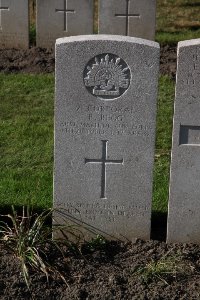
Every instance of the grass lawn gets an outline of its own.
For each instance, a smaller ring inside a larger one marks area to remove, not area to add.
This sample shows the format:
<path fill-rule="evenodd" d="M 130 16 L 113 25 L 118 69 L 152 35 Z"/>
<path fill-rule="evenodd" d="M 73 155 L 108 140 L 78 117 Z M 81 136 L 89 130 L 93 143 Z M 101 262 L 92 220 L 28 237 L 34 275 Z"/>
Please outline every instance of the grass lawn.
<path fill-rule="evenodd" d="M 174 98 L 175 84 L 170 78 L 166 76 L 162 76 L 160 79 L 159 89 L 159 93 L 157 111 L 157 124 L 156 143 L 154 175 L 153 200 L 153 210 L 159 212 L 166 212 L 168 203 L 169 175 L 170 162 L 171 152 L 172 128 L 173 116 L 173 108 Z"/>
<path fill-rule="evenodd" d="M 0 76 L 1 87 L 0 92 L 0 153 L 0 166 L 1 170 L 0 175 L 0 206 L 4 206 L 10 204 L 21 205 L 29 203 L 39 207 L 48 207 L 52 205 L 52 197 L 53 155 L 53 109 L 54 87 L 54 75 L 41 75 L 37 76 L 25 75 L 0 75 Z"/>
<path fill-rule="evenodd" d="M 157 27 L 156 40 L 161 43 L 171 43 L 173 44 L 178 42 L 178 41 L 197 38 L 200 38 L 200 0 L 157 0 Z"/>
<path fill-rule="evenodd" d="M 0 166 L 1 170 L 0 175 L 0 206 L 4 207 L 10 204 L 14 204 L 18 206 L 25 204 L 30 204 L 37 208 L 44 208 L 52 206 L 53 192 L 53 119 L 54 79 L 54 75 L 6 75 L 0 74 L 1 89 L 0 90 L 0 108 Z M 174 93 L 174 83 L 167 77 L 161 77 L 160 82 L 158 108 L 156 154 L 154 193 L 154 210 L 165 212 L 167 209 L 169 165 L 171 142 L 171 135 L 172 117 Z"/>

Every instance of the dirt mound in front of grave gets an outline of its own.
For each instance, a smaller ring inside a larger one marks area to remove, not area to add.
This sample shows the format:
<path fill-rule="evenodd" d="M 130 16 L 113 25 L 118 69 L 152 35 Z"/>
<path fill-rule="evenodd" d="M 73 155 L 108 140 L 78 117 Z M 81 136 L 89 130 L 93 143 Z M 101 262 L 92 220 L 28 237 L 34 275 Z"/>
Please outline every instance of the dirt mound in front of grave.
<path fill-rule="evenodd" d="M 34 47 L 26 50 L 8 49 L 0 49 L 0 72 L 9 73 L 31 73 L 35 74 L 44 73 L 49 73 L 54 72 L 55 64 L 55 59 L 53 51 L 45 49 Z"/>
<path fill-rule="evenodd" d="M 86 299 L 105 300 L 117 300 L 128 299 L 133 300 L 144 299 L 148 300 L 196 299 L 200 299 L 200 246 L 194 245 L 168 245 L 163 242 L 154 241 L 144 242 L 138 239 L 134 244 L 129 243 L 111 242 L 87 244 L 82 245 L 80 252 L 70 251 L 68 247 L 61 245 L 64 257 L 56 250 L 46 245 L 49 261 L 65 278 L 68 283 L 64 283 L 56 274 L 49 279 L 49 283 L 46 282 L 45 275 L 37 272 L 32 269 L 30 271 L 31 286 L 29 291 L 25 285 L 21 270 L 20 261 L 8 250 L 4 246 L 0 244 L 0 299 L 4 300 L 9 299 L 21 300 L 26 299 L 43 299 L 82 300 Z"/>
<path fill-rule="evenodd" d="M 32 74 L 47 73 L 54 72 L 55 64 L 55 60 L 54 51 L 50 50 L 34 47 L 26 50 L 6 49 L 0 49 L 0 72 L 9 73 L 34 73 Z M 161 58 L 160 71 L 162 75 L 168 75 L 175 79 L 176 69 L 176 46 L 165 45 L 161 47 Z"/>
<path fill-rule="evenodd" d="M 175 79 L 176 75 L 177 61 L 177 47 L 175 46 L 163 45 L 165 46 L 161 46 L 160 65 L 160 73 L 163 75 L 168 75 L 174 79 Z"/>

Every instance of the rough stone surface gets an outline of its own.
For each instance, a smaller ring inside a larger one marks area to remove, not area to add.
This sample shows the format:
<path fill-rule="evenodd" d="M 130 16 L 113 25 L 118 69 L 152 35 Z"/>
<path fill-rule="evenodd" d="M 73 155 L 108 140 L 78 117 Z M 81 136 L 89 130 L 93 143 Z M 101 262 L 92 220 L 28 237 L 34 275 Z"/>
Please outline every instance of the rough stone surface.
<path fill-rule="evenodd" d="M 170 191 L 169 207 L 168 226 L 168 242 L 193 242 L 200 243 L 200 39 L 187 41 L 178 43 L 178 63 L 175 108 L 173 135 L 172 158 L 171 168 Z"/>
<path fill-rule="evenodd" d="M 78 222 L 82 221 L 94 233 L 102 234 L 109 238 L 126 238 L 131 240 L 136 237 L 146 239 L 150 237 L 151 204 L 152 188 L 152 175 L 154 155 L 157 83 L 159 66 L 159 47 L 157 43 L 145 40 L 127 37 L 99 35 L 97 36 L 87 36 L 73 37 L 57 40 L 56 49 L 56 91 L 55 114 L 55 162 L 54 185 L 54 207 L 60 208 L 61 212 L 69 219 Z"/>
<path fill-rule="evenodd" d="M 99 0 L 99 33 L 104 34 L 117 34 L 122 35 L 131 36 L 153 40 L 155 39 L 156 19 L 156 0 Z"/>
<path fill-rule="evenodd" d="M 29 48 L 29 33 L 28 0 L 0 0 L 0 48 Z"/>
<path fill-rule="evenodd" d="M 93 0 L 37 0 L 37 30 L 36 43 L 38 47 L 50 48 L 54 48 L 56 39 L 62 37 L 79 35 L 86 34 L 93 34 Z M 66 13 L 63 12 L 66 11 Z"/>

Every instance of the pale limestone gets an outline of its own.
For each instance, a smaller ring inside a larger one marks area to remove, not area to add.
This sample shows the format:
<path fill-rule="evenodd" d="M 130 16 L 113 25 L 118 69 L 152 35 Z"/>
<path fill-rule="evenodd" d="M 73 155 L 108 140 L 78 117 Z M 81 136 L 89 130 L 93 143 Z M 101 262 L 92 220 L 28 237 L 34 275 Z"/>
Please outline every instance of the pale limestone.
<path fill-rule="evenodd" d="M 156 104 L 159 63 L 159 47 L 157 43 L 145 40 L 127 37 L 99 35 L 97 36 L 83 36 L 58 39 L 56 45 L 56 90 L 55 113 L 55 159 L 54 182 L 54 207 L 59 209 L 67 216 L 67 220 L 72 219 L 79 224 L 87 226 L 96 234 L 101 234 L 108 238 L 131 239 L 135 238 L 150 239 L 151 210 L 156 113 Z M 85 239 L 93 234 L 86 232 Z"/>
<path fill-rule="evenodd" d="M 143 38 L 151 40 L 155 40 L 156 18 L 156 0 L 99 0 L 99 33 L 104 34 L 116 34 L 136 37 Z"/>
<path fill-rule="evenodd" d="M 189 242 L 200 243 L 200 39 L 187 41 L 178 43 L 178 64 L 176 88 L 175 110 L 174 119 L 172 157 L 171 167 L 170 186 L 168 226 L 167 242 Z"/>
<path fill-rule="evenodd" d="M 28 0 L 0 0 L 0 48 L 29 48 L 29 21 L 28 4 Z"/>
<path fill-rule="evenodd" d="M 79 35 L 84 34 L 93 34 L 93 0 L 37 0 L 37 31 L 36 42 L 38 47 L 50 48 L 54 48 L 56 39 L 62 37 Z M 66 13 L 63 12 L 66 11 Z"/>

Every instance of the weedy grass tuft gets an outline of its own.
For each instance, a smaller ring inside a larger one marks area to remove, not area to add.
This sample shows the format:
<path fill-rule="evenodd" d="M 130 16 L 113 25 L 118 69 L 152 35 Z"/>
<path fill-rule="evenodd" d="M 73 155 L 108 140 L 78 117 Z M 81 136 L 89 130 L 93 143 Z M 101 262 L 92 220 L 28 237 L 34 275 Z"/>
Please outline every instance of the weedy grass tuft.
<path fill-rule="evenodd" d="M 173 256 L 169 255 L 169 252 L 166 254 L 161 258 L 157 260 L 153 260 L 146 265 L 146 266 L 138 268 L 133 274 L 140 275 L 144 282 L 148 283 L 156 280 L 160 280 L 164 282 L 166 285 L 170 284 L 170 282 L 178 277 L 186 277 L 192 274 L 192 267 L 183 262 L 182 257 L 180 254 L 173 255 Z"/>
<path fill-rule="evenodd" d="M 108 243 L 108 242 L 104 237 L 100 235 L 97 235 L 89 241 L 87 243 L 85 247 L 88 251 L 93 252 L 99 250 L 97 251 L 101 250 L 104 250 L 106 247 Z"/>
<path fill-rule="evenodd" d="M 44 211 L 40 214 L 30 214 L 30 207 L 23 207 L 23 211 L 22 215 L 18 215 L 13 206 L 12 209 L 12 214 L 5 215 L 1 217 L 7 218 L 11 225 L 8 225 L 8 222 L 0 221 L 0 241 L 13 252 L 16 257 L 20 260 L 22 269 L 22 273 L 24 277 L 27 287 L 30 288 L 30 283 L 29 268 L 32 268 L 45 274 L 48 282 L 49 277 L 59 276 L 66 284 L 66 281 L 62 274 L 48 262 L 46 251 L 47 244 L 57 248 L 64 257 L 62 250 L 59 246 L 58 242 L 52 239 L 52 234 L 54 229 L 50 226 L 46 225 L 48 220 L 52 215 L 54 209 L 48 209 Z M 68 239 L 67 243 L 70 244 Z"/>

